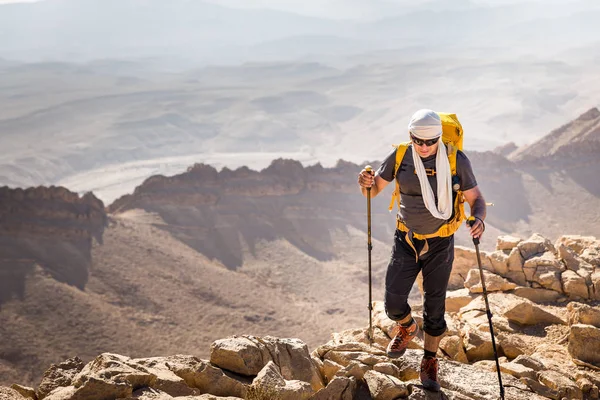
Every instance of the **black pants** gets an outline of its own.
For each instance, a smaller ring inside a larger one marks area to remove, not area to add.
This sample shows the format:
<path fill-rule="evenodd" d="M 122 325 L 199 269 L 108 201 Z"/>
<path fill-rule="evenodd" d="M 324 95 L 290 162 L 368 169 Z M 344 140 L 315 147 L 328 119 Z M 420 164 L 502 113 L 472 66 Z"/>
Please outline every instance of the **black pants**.
<path fill-rule="evenodd" d="M 445 332 L 447 327 L 444 317 L 446 292 L 454 258 L 454 236 L 427 239 L 429 250 L 416 260 L 415 251 L 407 241 L 406 233 L 396 230 L 392 255 L 387 271 L 386 278 L 385 307 L 388 318 L 397 321 L 402 319 L 410 314 L 411 309 L 407 301 L 412 287 L 419 272 L 422 271 L 424 296 L 423 330 L 431 336 L 439 336 Z M 425 244 L 424 240 L 413 239 L 413 244 L 419 253 Z"/>

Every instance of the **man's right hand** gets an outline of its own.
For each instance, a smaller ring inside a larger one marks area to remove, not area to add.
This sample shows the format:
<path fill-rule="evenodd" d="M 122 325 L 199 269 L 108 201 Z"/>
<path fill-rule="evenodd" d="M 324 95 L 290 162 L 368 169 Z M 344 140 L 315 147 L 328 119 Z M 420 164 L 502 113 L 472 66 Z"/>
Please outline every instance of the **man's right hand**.
<path fill-rule="evenodd" d="M 374 173 L 371 169 L 371 171 L 366 171 L 368 170 L 364 169 L 359 173 L 358 178 L 358 183 L 361 187 L 362 188 L 369 188 L 373 186 L 374 182 Z"/>

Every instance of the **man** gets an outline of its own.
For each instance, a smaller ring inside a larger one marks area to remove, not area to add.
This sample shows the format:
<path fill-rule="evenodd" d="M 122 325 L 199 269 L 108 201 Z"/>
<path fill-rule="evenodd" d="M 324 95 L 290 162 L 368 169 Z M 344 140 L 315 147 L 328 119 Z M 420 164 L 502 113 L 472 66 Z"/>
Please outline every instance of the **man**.
<path fill-rule="evenodd" d="M 386 275 L 385 307 L 388 317 L 396 322 L 395 335 L 387 347 L 387 355 L 395 358 L 403 355 L 409 343 L 416 335 L 419 329 L 411 314 L 411 309 L 407 302 L 408 297 L 418 273 L 422 272 L 424 297 L 423 327 L 424 333 L 424 355 L 421 365 L 420 377 L 424 388 L 439 392 L 437 350 L 441 339 L 447 328 L 444 317 L 446 292 L 454 258 L 454 236 L 434 237 L 439 230 L 454 214 L 455 190 L 459 187 L 475 221 L 470 229 L 471 236 L 479 238 L 485 229 L 486 203 L 478 187 L 469 161 L 463 153 L 458 150 L 456 164 L 456 178 L 451 176 L 446 147 L 442 141 L 442 124 L 438 114 L 430 110 L 419 110 L 412 116 L 408 129 L 411 141 L 396 174 L 394 170 L 396 161 L 396 149 L 389 154 L 374 175 L 366 170 L 360 172 L 358 181 L 363 195 L 367 195 L 367 188 L 371 187 L 371 197 L 377 196 L 393 179 L 398 179 L 401 199 L 397 218 L 407 229 L 396 229 L 393 249 Z M 415 236 L 429 236 L 424 239 L 416 240 Z"/>

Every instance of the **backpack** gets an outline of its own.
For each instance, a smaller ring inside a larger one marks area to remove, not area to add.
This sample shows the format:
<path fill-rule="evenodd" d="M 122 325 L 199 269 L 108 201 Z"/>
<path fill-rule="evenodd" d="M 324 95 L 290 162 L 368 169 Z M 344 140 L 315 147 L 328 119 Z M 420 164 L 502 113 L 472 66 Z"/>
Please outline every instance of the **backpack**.
<path fill-rule="evenodd" d="M 442 125 L 442 140 L 447 148 L 448 156 L 452 177 L 452 185 L 455 185 L 457 173 L 457 151 L 463 149 L 463 128 L 455 114 L 442 113 L 438 113 L 441 119 Z M 413 236 L 417 239 L 426 239 L 432 237 L 448 237 L 455 233 L 466 218 L 464 207 L 464 198 L 459 187 L 455 200 L 453 217 L 448 221 L 436 232 L 432 234 L 424 235 L 414 233 Z M 396 187 L 390 203 L 389 210 L 391 212 L 396 201 L 399 209 L 400 207 L 400 188 L 398 180 L 396 178 L 398 171 L 410 142 L 406 142 L 393 146 L 397 148 L 394 172 Z M 397 228 L 405 232 L 409 231 L 402 221 L 397 220 Z"/>

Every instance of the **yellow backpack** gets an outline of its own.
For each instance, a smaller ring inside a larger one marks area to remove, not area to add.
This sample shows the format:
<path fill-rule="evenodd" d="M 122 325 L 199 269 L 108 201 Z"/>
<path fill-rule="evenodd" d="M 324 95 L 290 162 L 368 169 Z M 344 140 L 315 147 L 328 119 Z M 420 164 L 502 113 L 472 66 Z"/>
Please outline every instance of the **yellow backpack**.
<path fill-rule="evenodd" d="M 442 113 L 438 113 L 441 119 L 443 132 L 442 139 L 447 148 L 449 162 L 451 169 L 453 179 L 457 173 L 456 167 L 457 161 L 457 151 L 463 149 L 463 128 L 455 114 Z M 452 219 L 446 223 L 435 233 L 425 235 L 414 233 L 413 237 L 420 240 L 435 237 L 446 237 L 450 236 L 456 232 L 466 218 L 464 207 L 464 199 L 462 191 L 458 190 L 454 206 L 454 215 Z M 410 142 L 406 142 L 393 146 L 397 148 L 394 173 L 395 178 Z M 399 209 L 400 207 L 400 187 L 397 179 L 395 179 L 396 187 L 393 193 L 389 208 L 390 213 L 393 209 L 394 204 L 396 201 Z M 397 222 L 397 228 L 408 233 L 409 229 L 399 219 Z"/>

